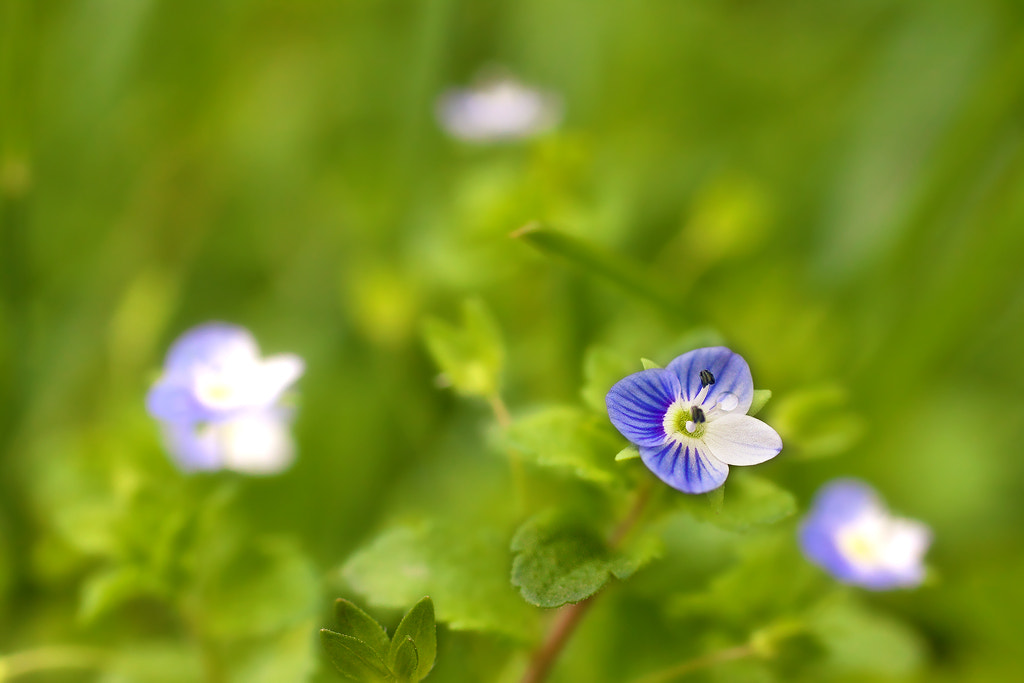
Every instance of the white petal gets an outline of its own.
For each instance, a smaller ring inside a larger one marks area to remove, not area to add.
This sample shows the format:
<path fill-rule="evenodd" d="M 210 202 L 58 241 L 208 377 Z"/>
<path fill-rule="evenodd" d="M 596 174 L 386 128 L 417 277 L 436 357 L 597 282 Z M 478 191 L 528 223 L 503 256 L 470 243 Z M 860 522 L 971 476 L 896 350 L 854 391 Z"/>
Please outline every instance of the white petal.
<path fill-rule="evenodd" d="M 211 410 L 228 412 L 251 408 L 256 409 L 266 408 L 274 404 L 280 396 L 304 371 L 303 361 L 297 356 L 290 354 L 281 354 L 262 361 L 238 357 L 231 365 L 197 367 L 193 373 L 193 391 L 198 401 Z"/>
<path fill-rule="evenodd" d="M 900 518 L 892 518 L 889 522 L 887 543 L 883 553 L 883 561 L 886 566 L 895 569 L 900 569 L 919 566 L 926 551 L 931 542 L 931 533 L 929 527 L 915 520 Z"/>
<path fill-rule="evenodd" d="M 255 413 L 244 415 L 217 426 L 217 436 L 223 451 L 224 467 L 247 474 L 274 474 L 286 468 L 292 463 L 294 455 L 294 447 L 286 421 L 271 413 Z"/>
<path fill-rule="evenodd" d="M 777 432 L 765 423 L 755 418 L 740 414 L 728 414 L 707 423 L 707 429 L 704 436 L 704 442 L 717 459 L 729 465 L 755 465 L 771 459 L 781 451 L 783 444 Z"/>
<path fill-rule="evenodd" d="M 266 391 L 275 397 L 285 390 L 299 378 L 304 372 L 304 363 L 301 358 L 293 354 L 280 354 L 268 357 L 263 361 L 261 371 L 261 383 Z"/>

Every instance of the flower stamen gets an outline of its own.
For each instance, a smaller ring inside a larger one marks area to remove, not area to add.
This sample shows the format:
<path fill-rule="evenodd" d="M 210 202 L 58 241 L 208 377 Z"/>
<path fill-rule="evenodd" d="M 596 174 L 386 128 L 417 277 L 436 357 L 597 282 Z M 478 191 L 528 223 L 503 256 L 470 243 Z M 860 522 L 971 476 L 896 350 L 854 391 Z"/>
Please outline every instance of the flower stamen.
<path fill-rule="evenodd" d="M 706 384 L 708 385 L 703 385 L 701 389 L 698 393 L 692 400 L 692 405 L 696 406 L 700 405 L 704 405 L 706 399 L 710 391 L 711 384 Z M 712 404 L 711 408 L 715 407 Z"/>
<path fill-rule="evenodd" d="M 695 405 L 690 408 L 691 414 L 691 419 L 686 421 L 684 428 L 686 432 L 692 435 L 696 435 L 697 429 L 706 422 L 706 417 L 703 410 L 698 406 Z"/>
<path fill-rule="evenodd" d="M 702 388 L 715 384 L 716 381 L 714 376 L 709 369 L 702 369 L 699 374 Z"/>

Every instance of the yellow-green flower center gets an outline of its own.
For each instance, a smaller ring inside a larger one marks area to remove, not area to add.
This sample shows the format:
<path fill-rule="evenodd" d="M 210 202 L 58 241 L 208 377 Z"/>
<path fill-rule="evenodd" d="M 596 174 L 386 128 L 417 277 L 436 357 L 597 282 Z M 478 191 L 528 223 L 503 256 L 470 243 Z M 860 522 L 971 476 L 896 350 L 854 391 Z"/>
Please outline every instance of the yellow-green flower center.
<path fill-rule="evenodd" d="M 682 437 L 696 439 L 702 438 L 706 429 L 706 423 L 703 413 L 699 407 L 694 407 L 680 399 L 673 403 L 667 410 L 663 420 L 663 427 L 667 436 L 676 439 Z"/>

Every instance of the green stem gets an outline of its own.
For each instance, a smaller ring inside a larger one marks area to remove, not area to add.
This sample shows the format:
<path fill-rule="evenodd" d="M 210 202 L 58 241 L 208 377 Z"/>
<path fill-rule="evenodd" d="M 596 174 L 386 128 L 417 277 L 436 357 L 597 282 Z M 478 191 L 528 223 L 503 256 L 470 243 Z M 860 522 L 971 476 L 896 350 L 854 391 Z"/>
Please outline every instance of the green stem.
<path fill-rule="evenodd" d="M 647 675 L 634 681 L 634 683 L 668 683 L 696 671 L 714 666 L 721 663 L 746 658 L 757 654 L 757 650 L 750 644 L 745 644 L 705 655 L 686 661 L 667 669 Z"/>
<path fill-rule="evenodd" d="M 521 513 L 526 509 L 527 488 L 526 483 L 526 474 L 520 454 L 512 448 L 507 448 L 507 454 L 514 492 L 514 498 L 517 510 Z M 487 397 L 488 402 L 494 414 L 496 420 L 502 431 L 507 430 L 512 424 L 511 414 L 504 401 L 497 392 Z"/>
<path fill-rule="evenodd" d="M 488 397 L 488 401 L 499 425 L 502 429 L 507 429 L 511 424 L 511 416 L 509 411 L 501 396 L 496 393 Z"/>
<path fill-rule="evenodd" d="M 106 654 L 100 651 L 88 648 L 69 646 L 50 646 L 11 654 L 0 658 L 0 682 L 11 680 L 20 676 L 58 669 L 88 669 L 100 666 L 106 658 Z"/>

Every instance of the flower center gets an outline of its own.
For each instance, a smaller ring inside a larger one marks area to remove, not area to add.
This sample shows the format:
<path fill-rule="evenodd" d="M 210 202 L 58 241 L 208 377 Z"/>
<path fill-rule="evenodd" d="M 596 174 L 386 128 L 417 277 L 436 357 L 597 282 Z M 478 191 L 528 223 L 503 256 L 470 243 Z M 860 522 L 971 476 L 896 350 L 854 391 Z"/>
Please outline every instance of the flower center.
<path fill-rule="evenodd" d="M 203 403 L 214 408 L 229 408 L 234 406 L 238 401 L 237 383 L 232 383 L 229 378 L 209 373 L 203 373 L 197 378 L 195 390 L 198 398 Z"/>
<path fill-rule="evenodd" d="M 870 568 L 879 564 L 884 554 L 886 522 L 878 512 L 865 515 L 840 529 L 836 535 L 836 542 L 840 551 L 851 563 L 863 568 Z"/>
<path fill-rule="evenodd" d="M 682 399 L 678 399 L 666 411 L 663 421 L 663 427 L 667 437 L 677 440 L 684 438 L 702 439 L 706 429 L 706 415 L 700 406 L 692 405 Z"/>
<path fill-rule="evenodd" d="M 870 569 L 881 567 L 896 569 L 911 567 L 920 562 L 920 557 L 926 544 L 926 534 L 913 524 L 902 519 L 889 516 L 884 510 L 869 510 L 856 519 L 842 527 L 836 532 L 836 544 L 839 550 L 850 563 L 863 569 Z"/>
<path fill-rule="evenodd" d="M 260 396 L 261 384 L 263 377 L 262 369 L 259 363 L 255 362 L 235 362 L 218 366 L 199 367 L 193 374 L 193 385 L 196 398 L 204 405 L 215 410 L 232 410 L 245 405 Z"/>
<path fill-rule="evenodd" d="M 710 389 L 716 382 L 714 375 L 709 369 L 704 369 L 699 372 L 701 388 L 697 395 L 689 401 L 680 398 L 670 405 L 663 419 L 663 427 L 667 437 L 679 441 L 685 438 L 701 439 L 706 431 L 707 416 L 704 405 Z M 708 409 L 713 411 L 716 407 L 716 403 L 712 402 Z M 734 403 L 729 409 L 736 407 Z"/>

